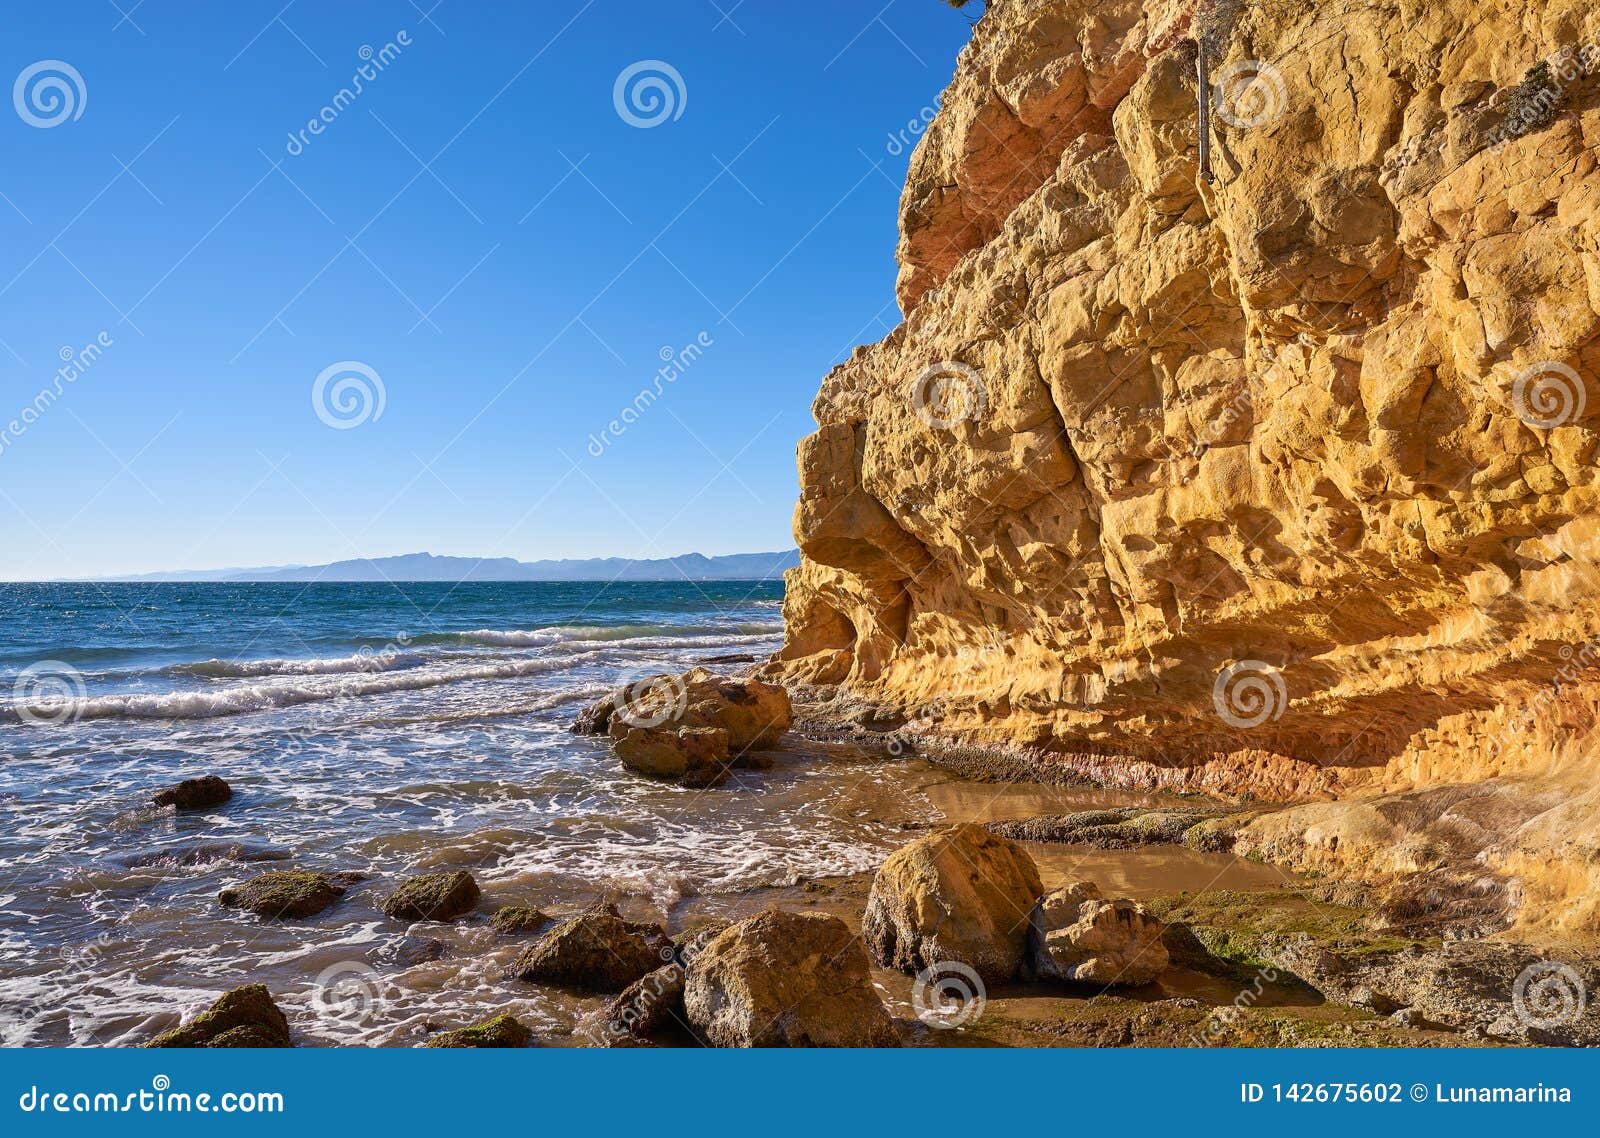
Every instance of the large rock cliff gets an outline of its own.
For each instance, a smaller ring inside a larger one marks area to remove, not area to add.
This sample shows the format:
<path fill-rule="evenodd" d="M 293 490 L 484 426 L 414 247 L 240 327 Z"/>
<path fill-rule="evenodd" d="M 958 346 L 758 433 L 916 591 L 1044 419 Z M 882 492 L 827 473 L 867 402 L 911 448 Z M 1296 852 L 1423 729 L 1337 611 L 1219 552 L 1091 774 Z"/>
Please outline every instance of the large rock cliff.
<path fill-rule="evenodd" d="M 1600 170 L 1600 10 L 1589 0 L 1257 0 L 991 0 L 912 162 L 900 209 L 900 327 L 829 373 L 813 408 L 820 430 L 800 443 L 799 568 L 790 572 L 781 673 L 791 681 L 843 685 L 972 740 L 1033 746 L 1050 762 L 1109 781 L 1206 789 L 1304 805 L 1265 815 L 1239 833 L 1241 850 L 1368 876 L 1467 865 L 1515 883 L 1515 910 L 1526 925 L 1592 933 L 1600 907 L 1600 771 L 1588 733 L 1600 706 Z"/>

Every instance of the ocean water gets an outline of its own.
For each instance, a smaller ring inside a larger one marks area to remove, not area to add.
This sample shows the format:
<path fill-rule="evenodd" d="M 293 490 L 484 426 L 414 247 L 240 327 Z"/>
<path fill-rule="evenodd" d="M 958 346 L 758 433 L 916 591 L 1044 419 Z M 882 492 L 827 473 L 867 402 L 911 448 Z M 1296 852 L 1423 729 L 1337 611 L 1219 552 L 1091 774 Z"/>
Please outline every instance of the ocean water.
<path fill-rule="evenodd" d="M 483 1014 L 512 1010 L 540 1030 L 565 1031 L 581 1008 L 503 976 L 520 946 L 493 937 L 486 914 L 511 901 L 564 912 L 603 895 L 668 921 L 687 904 L 873 867 L 905 837 L 885 819 L 915 808 L 900 771 L 799 743 L 768 772 L 741 772 L 719 791 L 689 791 L 625 773 L 602 741 L 571 735 L 569 725 L 582 704 L 627 681 L 724 657 L 716 668 L 738 669 L 779 647 L 781 583 L 629 583 L 0 585 L 0 1031 L 6 1044 L 132 1044 L 240 982 L 267 982 L 307 1043 L 409 1044 Z M 217 890 L 267 869 L 289 866 L 370 876 L 332 909 L 305 921 L 266 922 L 219 906 Z M 383 916 L 376 904 L 406 874 L 470 868 L 486 893 L 478 917 L 459 924 L 406 926 Z M 224 775 L 236 793 L 224 808 L 183 814 L 149 806 L 152 791 L 202 772 Z"/>

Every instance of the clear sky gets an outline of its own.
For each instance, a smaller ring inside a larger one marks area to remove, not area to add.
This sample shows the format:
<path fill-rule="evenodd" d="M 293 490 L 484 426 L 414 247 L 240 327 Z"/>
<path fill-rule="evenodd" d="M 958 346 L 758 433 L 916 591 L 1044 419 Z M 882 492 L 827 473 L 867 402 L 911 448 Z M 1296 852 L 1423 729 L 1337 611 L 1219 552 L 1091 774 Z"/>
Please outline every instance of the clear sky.
<path fill-rule="evenodd" d="M 0 115 L 0 542 L 0 577 L 12 579 L 322 561 L 416 551 L 525 558 L 739 552 L 788 547 L 795 489 L 794 442 L 813 428 L 808 407 L 827 368 L 892 327 L 896 206 L 913 136 L 903 128 L 935 103 L 969 34 L 968 17 L 934 0 L 777 0 L 285 1 L 67 0 L 41 5 L 6 2 L 2 70 L 14 98 Z M 663 353 L 697 345 L 677 379 L 657 384 Z M 646 388 L 648 407 L 619 434 L 606 428 Z"/>

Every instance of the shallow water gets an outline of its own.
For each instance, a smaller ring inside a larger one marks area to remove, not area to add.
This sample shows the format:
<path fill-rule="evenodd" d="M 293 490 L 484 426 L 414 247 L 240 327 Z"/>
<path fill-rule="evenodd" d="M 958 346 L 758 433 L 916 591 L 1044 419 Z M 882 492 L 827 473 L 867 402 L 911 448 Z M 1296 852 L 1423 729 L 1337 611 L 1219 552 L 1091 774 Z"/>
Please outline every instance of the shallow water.
<path fill-rule="evenodd" d="M 567 728 L 580 705 L 622 682 L 725 655 L 763 657 L 778 647 L 781 584 L 634 584 L 0 586 L 0 690 L 11 693 L 0 744 L 0 1030 L 7 1045 L 137 1044 L 240 982 L 266 982 L 305 1044 L 407 1045 L 502 1010 L 523 1018 L 546 1044 L 574 1043 L 573 1028 L 603 1001 L 505 979 L 505 971 L 530 938 L 498 938 L 487 925 L 494 908 L 512 902 L 564 913 L 605 895 L 636 916 L 680 926 L 707 915 L 738 915 L 769 902 L 814 902 L 799 883 L 869 871 L 912 836 L 899 823 L 1017 817 L 1162 799 L 1103 791 L 967 783 L 918 760 L 890 762 L 852 747 L 797 741 L 768 772 L 740 772 L 721 790 L 689 791 L 624 773 L 603 741 L 573 736 Z M 1184 850 L 1116 852 L 1032 845 L 1048 885 L 1080 875 L 1135 897 L 1174 888 L 1266 888 L 1282 879 L 1274 870 Z M 304 921 L 265 922 L 217 904 L 223 886 L 284 866 L 369 875 L 330 910 Z M 471 869 L 485 891 L 478 913 L 458 923 L 406 925 L 383 916 L 377 904 L 404 875 L 456 867 Z M 218 810 L 179 814 L 147 805 L 153 790 L 206 771 L 224 775 L 235 797 Z"/>

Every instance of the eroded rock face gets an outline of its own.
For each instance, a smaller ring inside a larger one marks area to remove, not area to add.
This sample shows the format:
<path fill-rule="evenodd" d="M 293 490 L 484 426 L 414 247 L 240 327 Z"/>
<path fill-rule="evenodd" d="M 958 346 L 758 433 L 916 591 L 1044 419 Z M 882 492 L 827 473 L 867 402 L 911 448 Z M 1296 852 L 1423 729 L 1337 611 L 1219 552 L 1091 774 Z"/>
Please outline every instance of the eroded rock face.
<path fill-rule="evenodd" d="M 233 989 L 223 994 L 205 1011 L 183 1026 L 161 1034 L 147 1044 L 151 1048 L 287 1047 L 291 1045 L 287 1020 L 264 985 L 252 984 Z"/>
<path fill-rule="evenodd" d="M 889 856 L 875 877 L 863 919 L 862 934 L 875 960 L 882 966 L 914 974 L 945 961 L 968 965 L 988 984 L 1001 984 L 1015 977 L 1027 946 L 1029 916 L 1043 890 L 1036 866 L 1022 847 L 977 825 L 964 824 L 917 839 Z"/>
<path fill-rule="evenodd" d="M 1306 5 L 1289 14 L 1229 0 L 993 0 L 913 160 L 901 204 L 901 326 L 829 373 L 814 406 L 819 431 L 800 444 L 796 535 L 804 562 L 788 576 L 782 678 L 837 683 L 976 739 L 1044 745 L 1069 769 L 1115 782 L 1300 800 L 1535 777 L 1567 792 L 1557 815 L 1498 814 L 1495 795 L 1471 819 L 1485 864 L 1523 879 L 1523 921 L 1582 930 L 1600 914 L 1600 813 L 1591 760 L 1575 742 L 1600 713 L 1600 468 L 1600 10 L 1586 0 L 1503 4 Z M 1203 45 L 1212 75 L 1211 183 L 1200 176 L 1195 57 Z M 1401 871 L 1391 843 L 1337 851 L 1372 874 Z M 1314 869 L 1329 850 L 1312 841 L 1298 857 Z"/>
<path fill-rule="evenodd" d="M 520 956 L 512 971 L 519 979 L 603 992 L 618 992 L 675 958 L 671 940 L 660 926 L 626 921 L 613 904 L 594 907 L 558 923 Z"/>
<path fill-rule="evenodd" d="M 1083 881 L 1058 888 L 1041 899 L 1031 917 L 1028 944 L 1028 970 L 1035 978 L 1110 986 L 1136 986 L 1152 982 L 1170 965 L 1169 954 L 1161 939 L 1166 927 L 1138 903 L 1128 899 L 1106 900 L 1092 882 Z"/>
<path fill-rule="evenodd" d="M 898 1045 L 895 1029 L 871 982 L 867 955 L 841 919 L 821 913 L 793 913 L 772 909 L 723 930 L 689 961 L 682 1003 L 691 1025 L 716 1047 L 865 1047 Z"/>

